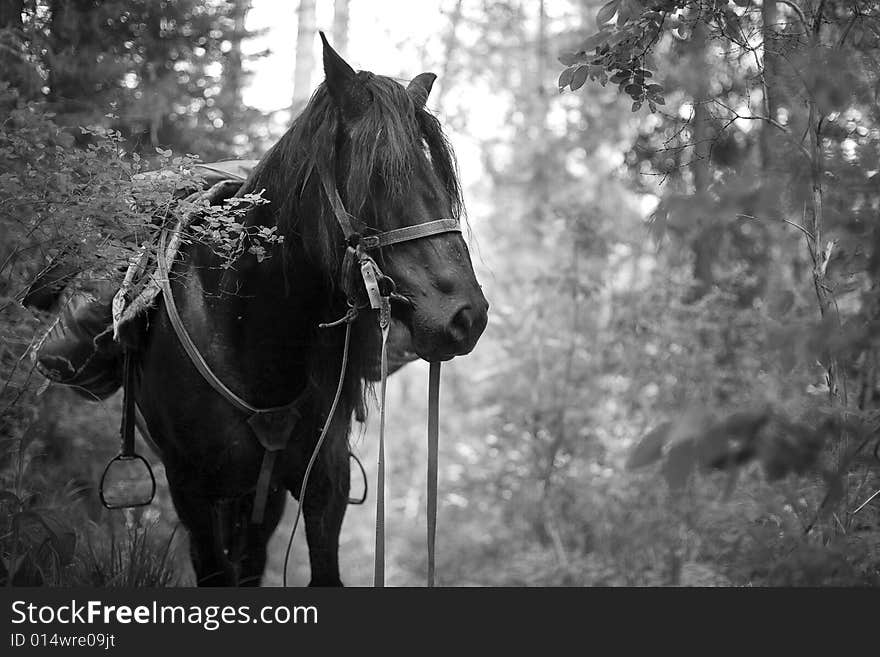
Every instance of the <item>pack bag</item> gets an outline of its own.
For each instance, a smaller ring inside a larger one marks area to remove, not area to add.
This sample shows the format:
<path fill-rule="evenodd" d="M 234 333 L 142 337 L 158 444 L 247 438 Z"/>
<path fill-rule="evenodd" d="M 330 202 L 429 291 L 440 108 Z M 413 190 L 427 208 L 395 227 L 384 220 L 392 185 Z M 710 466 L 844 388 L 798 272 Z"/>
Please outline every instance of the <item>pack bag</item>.
<path fill-rule="evenodd" d="M 81 281 L 77 289 L 68 289 L 63 292 L 60 314 L 40 341 L 33 353 L 35 365 L 42 374 L 51 380 L 71 387 L 85 397 L 102 400 L 113 394 L 122 385 L 122 347 L 113 338 L 111 308 L 117 285 L 108 280 Z"/>

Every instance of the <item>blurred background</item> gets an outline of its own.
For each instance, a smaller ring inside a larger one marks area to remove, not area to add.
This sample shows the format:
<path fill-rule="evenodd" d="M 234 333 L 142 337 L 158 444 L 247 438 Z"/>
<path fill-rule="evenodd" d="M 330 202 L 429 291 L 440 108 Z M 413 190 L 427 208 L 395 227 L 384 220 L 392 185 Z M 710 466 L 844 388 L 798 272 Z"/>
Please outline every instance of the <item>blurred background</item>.
<path fill-rule="evenodd" d="M 876 585 L 880 582 L 880 465 L 878 457 L 878 281 L 880 277 L 880 12 L 875 3 L 855 0 L 610 0 L 4 0 L 0 6 L 0 422 L 3 480 L 2 575 L 19 583 L 113 585 L 192 584 L 185 533 L 179 527 L 164 484 L 154 505 L 138 512 L 103 512 L 94 495 L 100 471 L 116 449 L 120 399 L 89 403 L 35 374 L 27 355 L 54 316 L 21 307 L 21 291 L 72 238 L 91 233 L 124 199 L 117 186 L 134 172 L 172 165 L 169 152 L 211 160 L 259 157 L 281 136 L 322 78 L 318 28 L 353 66 L 406 81 L 426 70 L 439 75 L 429 100 L 458 155 L 474 264 L 491 306 L 489 326 L 475 351 L 444 366 L 441 400 L 440 506 L 437 547 L 437 582 L 452 586 L 681 586 Z M 426 363 L 409 364 L 388 382 L 388 584 L 422 585 L 425 569 Z M 343 582 L 357 586 L 372 583 L 376 421 L 370 421 L 351 438 L 371 483 L 368 503 L 347 510 L 340 553 Z M 272 540 L 264 584 L 278 586 L 295 500 Z M 306 542 L 298 535 L 289 576 L 295 585 L 309 582 Z M 70 163 L 92 167 L 88 180 L 71 179 Z"/>

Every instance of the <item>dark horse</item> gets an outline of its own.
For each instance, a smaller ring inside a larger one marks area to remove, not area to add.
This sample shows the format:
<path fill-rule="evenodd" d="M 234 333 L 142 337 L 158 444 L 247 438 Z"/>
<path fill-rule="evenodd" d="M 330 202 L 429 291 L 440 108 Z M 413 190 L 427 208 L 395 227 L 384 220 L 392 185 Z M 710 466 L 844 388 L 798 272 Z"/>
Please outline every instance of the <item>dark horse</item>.
<path fill-rule="evenodd" d="M 225 271 L 209 246 L 185 245 L 171 269 L 173 295 L 187 330 L 210 367 L 235 394 L 257 407 L 281 406 L 297 400 L 298 417 L 286 446 L 275 464 L 262 523 L 250 523 L 255 487 L 264 452 L 245 415 L 210 388 L 188 358 L 173 330 L 164 304 L 156 311 L 140 363 L 137 398 L 142 412 L 164 462 L 174 504 L 191 537 L 191 553 L 199 585 L 258 584 L 266 562 L 266 543 L 279 522 L 288 489 L 296 496 L 336 388 L 343 348 L 344 328 L 317 328 L 344 315 L 348 304 L 339 286 L 344 240 L 316 170 L 332 171 L 346 210 L 373 229 L 385 231 L 442 218 L 458 218 L 463 208 L 453 155 L 437 120 L 424 107 L 435 75 L 419 74 L 406 88 L 390 78 L 353 70 L 324 40 L 325 79 L 287 133 L 264 157 L 238 194 L 263 190 L 270 203 L 251 210 L 250 226 L 276 226 L 285 239 L 274 256 L 261 262 L 247 254 Z M 446 360 L 471 351 L 486 325 L 488 304 L 475 277 L 466 245 L 459 233 L 443 233 L 383 248 L 375 257 L 383 272 L 395 281 L 400 301 L 393 304 L 393 316 L 409 329 L 415 354 L 428 361 Z M 338 564 L 338 541 L 349 492 L 349 429 L 353 413 L 362 404 L 366 381 L 374 377 L 378 346 L 375 312 L 361 312 L 352 329 L 350 359 L 340 403 L 310 478 L 303 508 L 313 585 L 341 585 Z"/>

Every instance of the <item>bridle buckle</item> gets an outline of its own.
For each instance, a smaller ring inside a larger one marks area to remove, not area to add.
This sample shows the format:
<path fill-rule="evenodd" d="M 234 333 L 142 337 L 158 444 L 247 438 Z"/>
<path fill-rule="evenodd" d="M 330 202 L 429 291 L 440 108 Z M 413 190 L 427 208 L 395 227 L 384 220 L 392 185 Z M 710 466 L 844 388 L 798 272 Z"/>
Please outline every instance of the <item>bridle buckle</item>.
<path fill-rule="evenodd" d="M 366 236 L 361 236 L 360 243 L 363 247 L 365 249 L 369 250 L 377 248 L 380 246 L 380 240 L 379 236 L 371 235 Z"/>

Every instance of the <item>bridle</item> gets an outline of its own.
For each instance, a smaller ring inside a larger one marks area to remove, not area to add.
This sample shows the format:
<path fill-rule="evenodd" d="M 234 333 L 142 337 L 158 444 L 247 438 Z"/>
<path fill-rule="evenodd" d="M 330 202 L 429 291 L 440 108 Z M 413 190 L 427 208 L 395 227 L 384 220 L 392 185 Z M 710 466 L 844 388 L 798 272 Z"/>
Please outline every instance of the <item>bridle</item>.
<path fill-rule="evenodd" d="M 396 294 L 393 280 L 385 276 L 369 252 L 389 246 L 449 232 L 462 232 L 458 220 L 450 218 L 430 221 L 381 232 L 367 227 L 365 223 L 347 212 L 342 201 L 333 175 L 323 162 L 317 160 L 313 162 L 324 192 L 345 240 L 345 252 L 341 268 L 341 289 L 346 295 L 348 310 L 340 320 L 318 325 L 323 329 L 345 324 L 345 336 L 336 391 L 324 424 L 306 468 L 301 487 L 297 512 L 290 535 L 284 562 L 283 582 L 286 587 L 289 556 L 304 504 L 309 476 L 331 425 L 343 389 L 348 360 L 352 325 L 362 309 L 377 310 L 381 335 L 381 370 L 379 404 L 380 415 L 377 478 L 376 534 L 374 586 L 384 587 L 385 528 L 384 493 L 385 465 L 384 442 L 387 369 L 387 344 L 391 319 L 391 297 Z M 259 430 L 264 417 L 296 413 L 295 402 L 284 406 L 268 408 L 255 407 L 234 393 L 219 379 L 199 352 L 183 323 L 175 303 L 170 283 L 166 249 L 166 231 L 162 231 L 157 257 L 158 276 L 170 322 L 189 359 L 209 385 L 229 403 L 249 416 L 248 420 L 265 450 L 257 482 L 252 517 L 254 523 L 262 522 L 273 468 L 278 452 L 286 446 L 287 437 L 280 441 L 266 440 Z M 440 362 L 431 362 L 429 374 L 427 514 L 428 586 L 433 587 L 436 524 Z M 370 305 L 362 306 L 357 303 L 358 290 L 353 285 L 358 269 Z"/>

